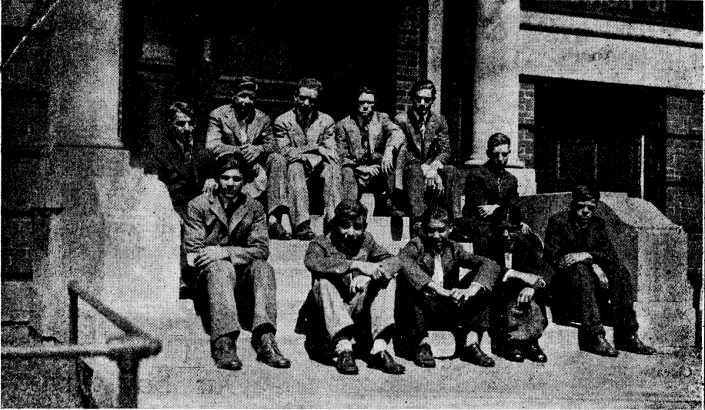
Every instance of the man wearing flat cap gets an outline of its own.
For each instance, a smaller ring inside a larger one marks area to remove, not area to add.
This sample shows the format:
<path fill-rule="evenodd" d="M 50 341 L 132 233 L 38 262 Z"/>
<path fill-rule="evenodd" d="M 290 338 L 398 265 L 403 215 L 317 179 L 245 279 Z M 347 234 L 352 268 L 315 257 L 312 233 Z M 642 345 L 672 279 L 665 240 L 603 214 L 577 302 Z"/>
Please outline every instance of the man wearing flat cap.
<path fill-rule="evenodd" d="M 258 86 L 252 77 L 241 77 L 236 80 L 231 103 L 218 107 L 210 113 L 205 147 L 215 156 L 227 152 L 236 152 L 242 155 L 255 172 L 255 179 L 243 188 L 244 193 L 254 198 L 259 197 L 266 189 L 267 193 L 267 209 L 269 217 L 269 234 L 272 239 L 289 239 L 289 236 L 282 226 L 278 217 L 286 203 L 286 160 L 277 152 L 270 119 L 266 114 L 255 107 Z M 208 184 L 212 190 L 217 184 L 211 179 Z"/>
<path fill-rule="evenodd" d="M 262 204 L 241 193 L 244 185 L 253 176 L 240 154 L 226 153 L 217 158 L 213 175 L 217 180 L 217 188 L 213 194 L 203 193 L 189 203 L 185 220 L 184 244 L 188 261 L 196 276 L 197 285 L 206 300 L 208 311 L 212 356 L 218 368 L 237 371 L 243 366 L 236 353 L 236 341 L 242 328 L 253 331 L 251 343 L 257 354 L 257 360 L 276 368 L 288 368 L 291 362 L 282 355 L 275 340 L 276 326 L 276 285 L 274 269 L 267 261 L 269 254 L 269 241 Z"/>
<path fill-rule="evenodd" d="M 633 305 L 637 292 L 637 283 L 620 260 L 607 234 L 604 221 L 595 212 L 600 196 L 599 192 L 594 186 L 578 185 L 573 189 L 570 209 L 552 216 L 549 220 L 546 231 L 544 256 L 556 273 L 551 288 L 554 301 L 564 299 L 566 294 L 577 303 L 580 324 L 579 333 L 579 346 L 581 350 L 604 356 L 615 357 L 620 350 L 649 355 L 655 353 L 655 349 L 644 344 L 637 335 L 638 324 Z M 613 310 L 614 322 L 614 347 L 607 342 L 597 298 L 602 294 L 609 298 Z"/>

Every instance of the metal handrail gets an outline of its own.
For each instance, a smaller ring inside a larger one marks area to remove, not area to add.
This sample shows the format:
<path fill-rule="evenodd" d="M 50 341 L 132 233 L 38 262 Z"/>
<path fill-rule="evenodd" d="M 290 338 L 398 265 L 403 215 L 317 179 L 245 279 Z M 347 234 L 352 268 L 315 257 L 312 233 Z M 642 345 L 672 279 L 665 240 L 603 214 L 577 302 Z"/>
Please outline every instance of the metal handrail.
<path fill-rule="evenodd" d="M 119 378 L 119 388 L 117 402 L 118 407 L 124 407 L 133 408 L 137 407 L 137 397 L 139 389 L 138 376 L 139 360 L 160 353 L 162 348 L 161 341 L 152 336 L 115 311 L 78 284 L 74 279 L 68 282 L 69 304 L 69 345 L 48 345 L 32 347 L 3 347 L 1 354 L 2 359 L 48 357 L 72 358 L 77 361 L 76 365 L 77 377 L 80 367 L 78 361 L 81 357 L 104 356 L 116 362 L 120 373 Z M 78 298 L 82 299 L 90 306 L 125 333 L 124 337 L 112 340 L 105 344 L 98 344 L 78 345 Z"/>

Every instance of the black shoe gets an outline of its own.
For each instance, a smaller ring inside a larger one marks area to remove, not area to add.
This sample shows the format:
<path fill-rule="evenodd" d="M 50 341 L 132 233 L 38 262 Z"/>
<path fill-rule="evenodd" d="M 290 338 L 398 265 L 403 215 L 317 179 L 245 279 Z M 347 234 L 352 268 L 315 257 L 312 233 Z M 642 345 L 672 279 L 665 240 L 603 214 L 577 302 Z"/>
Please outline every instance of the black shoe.
<path fill-rule="evenodd" d="M 370 356 L 369 362 L 368 364 L 370 368 L 379 369 L 385 373 L 392 374 L 403 374 L 405 371 L 405 367 L 400 364 L 395 362 L 392 356 L 385 350 Z"/>
<path fill-rule="evenodd" d="M 523 362 L 525 358 L 522 352 L 519 347 L 516 343 L 509 342 L 502 347 L 497 350 L 499 350 L 498 355 L 510 361 L 517 362 Z"/>
<path fill-rule="evenodd" d="M 609 344 L 603 335 L 595 335 L 593 336 L 587 336 L 579 337 L 579 348 L 580 350 L 596 354 L 601 356 L 612 357 L 616 357 L 620 354 L 613 346 Z"/>
<path fill-rule="evenodd" d="M 284 228 L 279 222 L 273 222 L 269 227 L 268 231 L 270 239 L 277 240 L 290 240 L 291 236 Z"/>
<path fill-rule="evenodd" d="M 525 358 L 534 362 L 541 363 L 547 363 L 547 356 L 538 344 L 538 340 L 533 342 L 527 343 L 524 347 L 523 352 Z"/>
<path fill-rule="evenodd" d="M 417 347 L 416 351 L 414 355 L 413 360 L 416 365 L 420 367 L 428 368 L 432 368 L 436 367 L 436 363 L 434 358 L 432 352 L 430 345 L 425 342 Z"/>
<path fill-rule="evenodd" d="M 345 350 L 338 354 L 336 364 L 336 368 L 339 373 L 347 375 L 355 375 L 359 373 L 359 369 L 355 362 L 352 351 Z"/>
<path fill-rule="evenodd" d="M 235 341 L 229 336 L 221 336 L 212 344 L 212 356 L 216 364 L 217 368 L 236 371 L 242 369 L 242 363 L 237 355 Z"/>
<path fill-rule="evenodd" d="M 310 225 L 310 221 L 305 221 L 298 225 L 294 230 L 293 237 L 299 240 L 309 241 L 315 238 L 315 233 L 311 229 Z"/>
<path fill-rule="evenodd" d="M 636 333 L 632 333 L 627 335 L 616 335 L 614 341 L 616 349 L 644 355 L 652 355 L 656 353 L 656 349 L 643 343 L 643 341 L 641 341 Z"/>
<path fill-rule="evenodd" d="M 470 345 L 463 347 L 459 355 L 460 360 L 472 363 L 479 366 L 486 367 L 492 367 L 495 365 L 495 361 L 492 358 L 482 351 L 480 347 L 476 342 Z"/>
<path fill-rule="evenodd" d="M 291 364 L 289 360 L 283 356 L 278 347 L 275 339 L 273 333 L 266 333 L 261 336 L 261 342 L 257 350 L 257 360 L 265 364 L 275 368 L 289 368 Z"/>

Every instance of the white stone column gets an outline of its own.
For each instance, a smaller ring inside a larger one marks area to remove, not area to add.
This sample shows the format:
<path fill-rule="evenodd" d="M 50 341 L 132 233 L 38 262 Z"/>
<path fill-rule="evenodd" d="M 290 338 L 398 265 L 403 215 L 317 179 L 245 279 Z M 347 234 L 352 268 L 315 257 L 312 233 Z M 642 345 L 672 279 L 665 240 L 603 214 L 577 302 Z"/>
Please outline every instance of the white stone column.
<path fill-rule="evenodd" d="M 174 314 L 172 302 L 178 298 L 179 250 L 180 230 L 178 218 L 171 206 L 167 190 L 158 179 L 132 164 L 130 153 L 124 146 L 121 139 L 122 57 L 122 0 L 67 0 L 60 3 L 56 11 L 51 41 L 49 100 L 49 117 L 50 131 L 45 142 L 48 152 L 46 165 L 38 173 L 45 201 L 63 209 L 51 222 L 48 256 L 40 262 L 35 280 L 40 302 L 40 331 L 66 341 L 68 297 L 66 287 L 69 279 L 77 279 L 112 307 L 144 326 Z M 80 341 L 99 340 L 111 331 L 91 308 L 83 307 Z"/>

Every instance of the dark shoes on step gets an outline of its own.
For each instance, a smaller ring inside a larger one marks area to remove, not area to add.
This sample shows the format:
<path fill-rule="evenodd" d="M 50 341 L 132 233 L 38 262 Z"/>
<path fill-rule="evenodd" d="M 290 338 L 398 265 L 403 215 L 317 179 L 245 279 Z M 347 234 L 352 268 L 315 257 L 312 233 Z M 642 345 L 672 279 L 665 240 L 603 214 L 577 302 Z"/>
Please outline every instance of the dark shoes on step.
<path fill-rule="evenodd" d="M 617 357 L 620 353 L 606 340 L 604 335 L 591 335 L 587 336 L 579 336 L 579 349 L 584 351 L 602 356 L 611 357 Z"/>
<path fill-rule="evenodd" d="M 632 334 L 622 335 L 616 334 L 614 340 L 616 349 L 642 355 L 652 355 L 656 353 L 656 349 L 643 343 L 643 341 L 641 341 L 636 333 L 630 333 Z"/>
<path fill-rule="evenodd" d="M 536 341 L 535 342 L 531 342 L 525 345 L 523 351 L 524 357 L 529 360 L 534 362 L 541 363 L 546 363 L 548 359 L 547 356 Z"/>
<path fill-rule="evenodd" d="M 495 361 L 489 356 L 481 350 L 480 346 L 476 343 L 470 344 L 472 345 L 462 347 L 460 351 L 459 356 L 460 360 L 464 361 L 483 367 L 492 367 L 495 365 Z"/>
<path fill-rule="evenodd" d="M 405 371 L 405 367 L 395 361 L 389 352 L 385 350 L 377 353 L 370 356 L 368 364 L 370 368 L 381 370 L 382 372 L 390 374 L 403 374 Z"/>
<path fill-rule="evenodd" d="M 236 349 L 235 340 L 229 336 L 221 336 L 212 344 L 211 348 L 212 356 L 215 362 L 217 368 L 236 371 L 242 369 L 242 363 L 237 355 Z"/>
<path fill-rule="evenodd" d="M 261 336 L 261 341 L 257 349 L 257 360 L 271 367 L 278 368 L 289 368 L 291 364 L 289 360 L 283 356 L 277 345 L 276 341 L 272 333 L 266 333 Z"/>
<path fill-rule="evenodd" d="M 428 368 L 432 368 L 436 367 L 436 364 L 430 345 L 425 342 L 417 347 L 416 351 L 414 355 L 413 360 L 416 365 L 420 367 Z"/>
<path fill-rule="evenodd" d="M 281 223 L 275 222 L 270 225 L 268 230 L 269 238 L 275 240 L 287 240 L 291 239 L 291 235 L 285 230 Z"/>
<path fill-rule="evenodd" d="M 355 361 L 352 351 L 346 350 L 339 353 L 337 357 L 335 366 L 338 372 L 345 375 L 355 375 L 359 373 L 359 369 Z"/>
<path fill-rule="evenodd" d="M 298 225 L 294 228 L 293 236 L 295 239 L 307 241 L 314 239 L 315 235 L 310 226 L 310 221 L 305 221 Z"/>

